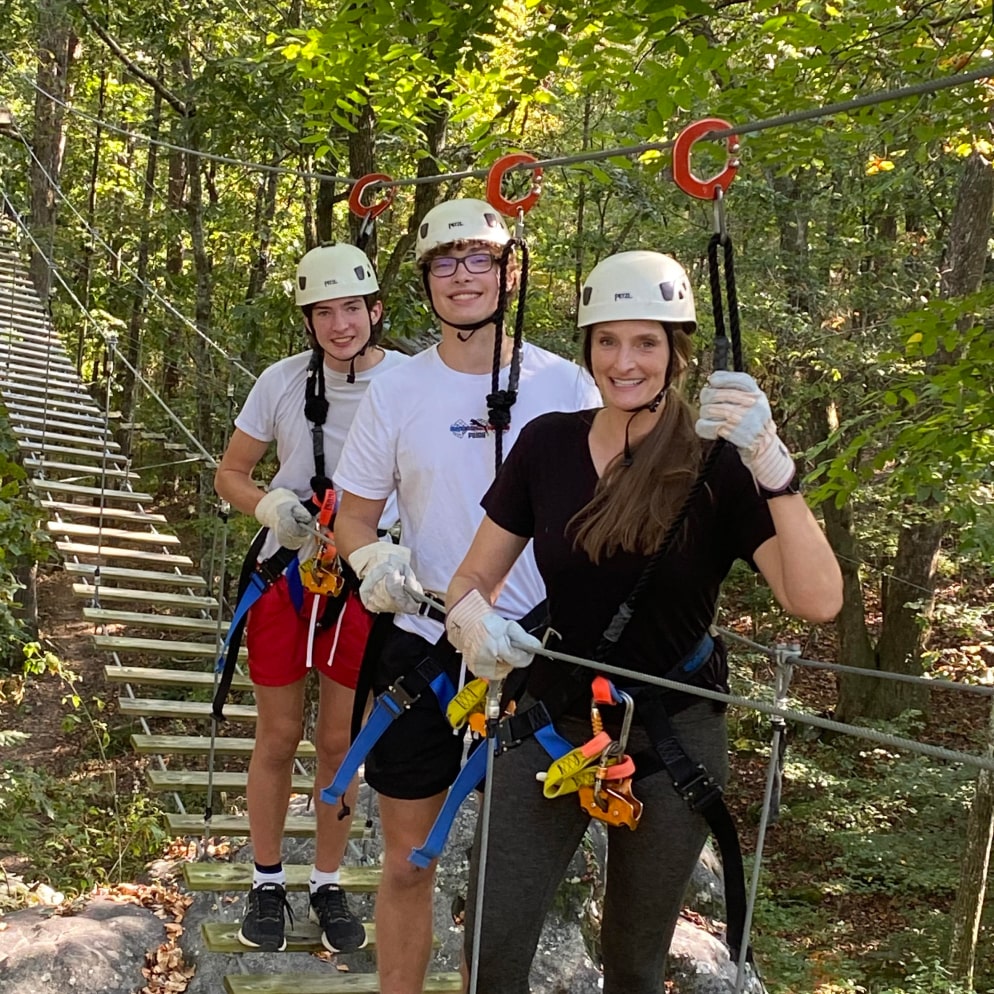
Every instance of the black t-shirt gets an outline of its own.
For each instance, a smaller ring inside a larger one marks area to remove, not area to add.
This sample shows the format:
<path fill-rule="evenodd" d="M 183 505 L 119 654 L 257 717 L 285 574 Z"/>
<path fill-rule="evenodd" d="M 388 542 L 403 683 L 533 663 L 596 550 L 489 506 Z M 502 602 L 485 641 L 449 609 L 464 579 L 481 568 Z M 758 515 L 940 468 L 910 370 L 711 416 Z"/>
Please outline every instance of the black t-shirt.
<path fill-rule="evenodd" d="M 649 556 L 620 552 L 595 564 L 566 535 L 567 522 L 591 500 L 598 480 L 587 440 L 596 410 L 541 415 L 525 427 L 481 504 L 494 523 L 518 536 L 533 538 L 536 560 L 547 589 L 552 628 L 561 636 L 558 649 L 590 659 L 619 605 L 626 600 L 648 564 Z M 776 533 L 768 509 L 733 446 L 724 446 L 688 516 L 687 524 L 665 561 L 658 566 L 611 660 L 612 664 L 663 677 L 693 651 L 712 622 L 720 586 L 737 557 L 756 569 L 751 557 L 757 548 Z M 562 670 L 563 664 L 536 656 L 527 687 L 537 699 Z"/>

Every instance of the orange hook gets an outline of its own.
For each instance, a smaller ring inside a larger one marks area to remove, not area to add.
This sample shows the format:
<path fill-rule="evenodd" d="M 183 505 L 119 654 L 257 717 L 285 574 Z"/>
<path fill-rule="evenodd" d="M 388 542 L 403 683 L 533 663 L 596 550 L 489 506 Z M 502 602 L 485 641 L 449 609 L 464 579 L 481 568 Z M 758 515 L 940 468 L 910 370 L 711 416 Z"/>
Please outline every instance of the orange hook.
<path fill-rule="evenodd" d="M 377 217 L 392 204 L 396 193 L 396 188 L 391 186 L 385 187 L 383 198 L 378 203 L 367 205 L 362 202 L 362 198 L 367 188 L 374 183 L 392 182 L 391 176 L 380 173 L 366 174 L 354 184 L 349 196 L 348 203 L 350 210 L 355 214 L 369 221 Z"/>
<path fill-rule="evenodd" d="M 705 118 L 688 126 L 681 131 L 673 145 L 673 179 L 677 186 L 688 195 L 705 200 L 715 200 L 718 188 L 725 194 L 733 179 L 739 166 L 739 161 L 735 157 L 740 147 L 737 136 L 729 136 L 726 140 L 728 159 L 724 168 L 719 174 L 709 180 L 702 180 L 693 173 L 690 166 L 690 158 L 693 145 L 706 134 L 714 131 L 730 129 L 731 125 L 722 119 L 712 118 Z"/>
<path fill-rule="evenodd" d="M 506 216 L 516 216 L 521 212 L 528 212 L 537 202 L 541 193 L 541 180 L 543 171 L 540 167 L 533 170 L 533 181 L 531 191 L 518 201 L 509 201 L 502 194 L 503 179 L 507 171 L 520 164 L 538 161 L 535 157 L 526 153 L 512 153 L 497 160 L 489 170 L 486 185 L 486 196 L 490 204 Z"/>

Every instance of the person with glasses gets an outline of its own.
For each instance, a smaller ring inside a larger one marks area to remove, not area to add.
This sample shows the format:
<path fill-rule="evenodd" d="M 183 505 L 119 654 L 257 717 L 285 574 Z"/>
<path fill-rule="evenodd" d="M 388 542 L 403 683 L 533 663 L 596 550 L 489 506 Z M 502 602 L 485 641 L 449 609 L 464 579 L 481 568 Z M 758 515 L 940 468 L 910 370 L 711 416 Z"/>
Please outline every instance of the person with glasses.
<path fill-rule="evenodd" d="M 375 631 L 363 665 L 377 696 L 429 658 L 458 686 L 460 661 L 445 639 L 440 612 L 419 613 L 423 606 L 409 591 L 444 591 L 481 519 L 480 499 L 494 479 L 497 435 L 506 454 L 528 421 L 546 411 L 583 409 L 597 402 L 593 381 L 578 365 L 524 342 L 515 361 L 520 373 L 515 397 L 505 395 L 516 346 L 511 335 L 497 341 L 502 271 L 511 289 L 518 279 L 507 229 L 499 213 L 480 199 L 460 199 L 441 203 L 427 213 L 417 232 L 416 255 L 427 298 L 440 324 L 441 340 L 371 387 L 356 416 L 334 475 L 344 492 L 336 527 L 337 546 L 361 580 L 360 596 L 369 610 L 394 616 L 380 640 Z M 463 746 L 432 692 L 425 692 L 388 727 L 366 758 L 365 779 L 378 793 L 384 843 L 383 875 L 376 901 L 377 950 L 380 990 L 387 994 L 421 994 L 431 953 L 434 864 L 421 870 L 407 860 L 412 848 L 422 845 L 460 768 Z M 545 594 L 532 557 L 526 552 L 504 584 L 496 609 L 509 619 L 522 619 L 544 602 Z M 400 545 L 389 546 L 376 542 L 376 526 L 386 498 L 396 488 L 401 524 Z M 503 426 L 493 424 L 492 364 L 499 343 L 501 397 L 512 402 Z"/>
<path fill-rule="evenodd" d="M 609 662 L 628 670 L 727 694 L 728 662 L 720 639 L 710 631 L 722 582 L 737 558 L 762 574 L 784 611 L 810 622 L 830 622 L 842 605 L 842 577 L 831 548 L 797 486 L 795 463 L 777 433 L 767 398 L 753 378 L 742 372 L 716 371 L 703 391 L 697 417 L 679 388 L 692 361 L 696 313 L 689 277 L 677 260 L 657 252 L 628 250 L 595 265 L 582 288 L 577 324 L 583 333 L 583 358 L 603 397 L 591 410 L 543 415 L 527 425 L 482 503 L 487 513 L 447 592 L 447 631 L 470 668 L 528 666 L 528 652 L 500 654 L 501 641 L 521 642 L 490 602 L 521 553 L 532 547 L 548 593 L 552 649 L 587 659 L 595 658 L 606 630 L 637 587 L 640 595 Z M 729 774 L 724 706 L 679 689 L 657 690 L 635 676 L 614 676 L 615 687 L 633 700 L 634 718 L 621 752 L 634 758 L 634 770 L 622 760 L 641 818 L 609 827 L 600 938 L 604 994 L 661 994 L 666 960 L 688 882 L 708 834 L 708 821 L 675 790 L 670 771 L 687 768 L 723 787 Z M 613 804 L 597 784 L 586 807 L 579 792 L 553 791 L 535 775 L 550 768 L 548 718 L 570 747 L 591 741 L 591 669 L 575 676 L 571 665 L 536 654 L 514 719 L 521 744 L 500 754 L 494 765 L 478 971 L 478 991 L 529 994 L 529 972 L 547 912 L 592 816 Z M 477 869 L 471 865 L 465 956 L 472 962 Z M 626 737 L 620 707 L 601 712 L 612 740 Z M 726 440 L 711 462 L 706 456 L 717 438 Z M 704 464 L 710 466 L 703 484 L 695 487 Z M 673 760 L 682 749 L 687 761 L 681 768 Z"/>

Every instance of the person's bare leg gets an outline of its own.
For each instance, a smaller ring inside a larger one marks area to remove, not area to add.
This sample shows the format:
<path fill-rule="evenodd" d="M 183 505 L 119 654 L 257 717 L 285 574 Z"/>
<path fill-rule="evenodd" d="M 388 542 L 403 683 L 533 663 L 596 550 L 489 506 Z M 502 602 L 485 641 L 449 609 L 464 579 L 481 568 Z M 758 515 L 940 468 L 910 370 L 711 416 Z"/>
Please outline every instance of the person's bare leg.
<path fill-rule="evenodd" d="M 376 901 L 377 959 L 381 994 L 421 994 L 432 951 L 433 925 L 433 901 L 435 862 L 425 869 L 418 868 L 407 859 L 413 847 L 422 845 L 447 795 L 443 792 L 427 799 L 403 800 L 380 796 L 379 806 L 384 842 L 383 874 Z"/>
<path fill-rule="evenodd" d="M 314 793 L 317 832 L 315 866 L 319 871 L 330 872 L 338 869 L 346 850 L 353 814 L 340 819 L 341 807 L 321 802 L 320 791 L 329 786 L 338 770 L 350 745 L 350 729 L 354 692 L 321 673 L 320 680 L 320 700 L 315 736 L 317 759 Z M 354 810 L 357 794 L 357 780 L 354 779 L 343 798 L 350 811 Z"/>
<path fill-rule="evenodd" d="M 255 744 L 249 767 L 246 792 L 254 861 L 261 865 L 273 865 L 280 862 L 285 818 L 291 790 L 293 760 L 302 732 L 302 713 L 305 682 L 303 678 L 284 687 L 255 686 L 255 693 L 258 716 L 256 725 Z"/>

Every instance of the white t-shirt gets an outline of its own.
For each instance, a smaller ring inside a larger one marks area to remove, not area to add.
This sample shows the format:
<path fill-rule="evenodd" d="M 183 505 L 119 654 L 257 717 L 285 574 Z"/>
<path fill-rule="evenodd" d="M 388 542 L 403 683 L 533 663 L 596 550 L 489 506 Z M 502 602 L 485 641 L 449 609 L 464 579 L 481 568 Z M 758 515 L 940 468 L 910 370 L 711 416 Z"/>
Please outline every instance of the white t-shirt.
<path fill-rule="evenodd" d="M 235 421 L 236 427 L 256 440 L 267 443 L 275 442 L 279 466 L 269 485 L 271 489 L 286 487 L 304 498 L 311 494 L 310 482 L 315 470 L 311 424 L 304 415 L 307 373 L 312 353 L 308 350 L 282 360 L 265 369 L 253 386 Z M 347 374 L 324 367 L 325 395 L 329 403 L 329 411 L 323 430 L 325 470 L 331 473 L 339 459 L 348 431 L 362 398 L 373 381 L 405 363 L 410 357 L 395 351 L 385 351 L 381 361 L 369 369 L 357 372 L 354 384 L 347 383 Z M 398 519 L 395 496 L 390 495 L 379 525 L 389 529 Z M 259 557 L 264 558 L 276 551 L 275 539 L 270 535 Z M 341 488 L 332 476 L 340 496 Z"/>
<path fill-rule="evenodd" d="M 384 499 L 396 490 L 401 523 L 401 542 L 412 550 L 412 569 L 425 589 L 443 593 L 465 555 L 484 514 L 479 502 L 495 477 L 495 433 L 489 428 L 486 398 L 491 390 L 491 375 L 458 372 L 445 365 L 434 345 L 411 359 L 403 367 L 373 383 L 359 406 L 334 476 L 337 486 L 366 499 Z M 551 411 L 571 411 L 601 406 L 601 398 L 589 375 L 580 366 L 525 342 L 523 349 L 517 401 L 511 409 L 511 424 L 502 441 L 505 458 L 522 427 L 538 415 Z M 520 619 L 544 599 L 545 591 L 529 545 L 511 571 L 496 606 L 506 617 Z M 397 615 L 397 626 L 434 642 L 442 635 L 442 624 L 418 615 Z M 500 387 L 506 390 L 509 368 L 501 370 Z"/>

